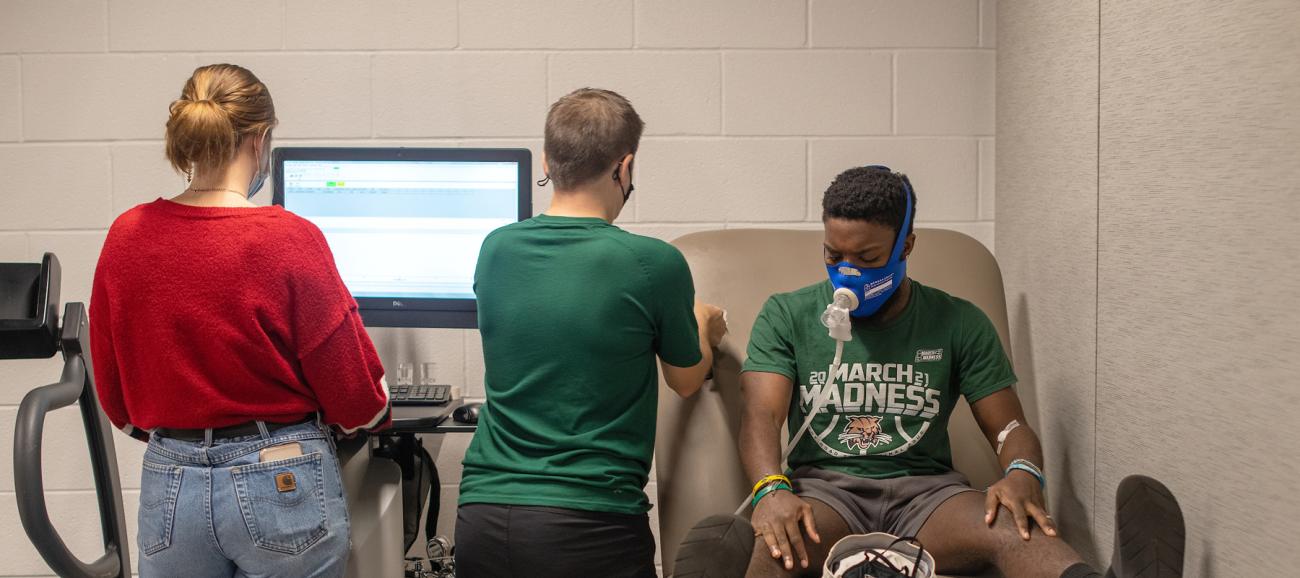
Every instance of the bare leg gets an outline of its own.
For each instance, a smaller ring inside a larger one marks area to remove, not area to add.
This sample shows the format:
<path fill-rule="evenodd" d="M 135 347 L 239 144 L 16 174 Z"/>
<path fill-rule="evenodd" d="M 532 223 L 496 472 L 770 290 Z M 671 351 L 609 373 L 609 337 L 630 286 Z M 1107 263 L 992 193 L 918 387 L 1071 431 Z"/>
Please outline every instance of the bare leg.
<path fill-rule="evenodd" d="M 1063 539 L 1048 536 L 1035 527 L 1031 528 L 1031 538 L 1028 542 L 1021 538 L 1010 513 L 1004 509 L 999 512 L 995 524 L 990 528 L 984 521 L 984 494 L 980 492 L 965 492 L 949 499 L 937 508 L 920 531 L 918 538 L 934 557 L 940 573 L 976 573 L 991 564 L 995 566 L 1008 578 L 1059 578 L 1067 568 L 1083 560 Z"/>
<path fill-rule="evenodd" d="M 821 543 L 814 543 L 805 531 L 803 537 L 809 556 L 809 569 L 801 569 L 796 562 L 795 570 L 787 571 L 779 558 L 773 558 L 763 538 L 756 539 L 752 557 L 746 574 L 746 578 L 787 578 L 799 576 L 821 576 L 821 568 L 832 546 L 842 538 L 850 534 L 850 529 L 841 516 L 825 503 L 812 498 L 804 498 L 811 506 L 817 531 L 821 538 Z"/>

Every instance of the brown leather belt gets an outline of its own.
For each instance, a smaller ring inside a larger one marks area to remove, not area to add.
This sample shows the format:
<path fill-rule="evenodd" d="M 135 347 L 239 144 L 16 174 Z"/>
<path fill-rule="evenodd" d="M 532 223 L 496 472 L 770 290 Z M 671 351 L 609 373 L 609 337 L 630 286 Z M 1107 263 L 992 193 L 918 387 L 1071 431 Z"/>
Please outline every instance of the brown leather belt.
<path fill-rule="evenodd" d="M 252 421 L 241 424 L 212 429 L 212 439 L 230 438 L 256 435 L 260 433 L 257 422 Z M 186 429 L 158 428 L 152 434 L 158 436 L 186 441 L 204 441 L 206 436 L 207 429 Z M 297 421 L 286 423 L 280 423 L 264 422 L 269 433 L 288 427 L 310 422 L 316 419 L 316 414 L 310 414 Z"/>

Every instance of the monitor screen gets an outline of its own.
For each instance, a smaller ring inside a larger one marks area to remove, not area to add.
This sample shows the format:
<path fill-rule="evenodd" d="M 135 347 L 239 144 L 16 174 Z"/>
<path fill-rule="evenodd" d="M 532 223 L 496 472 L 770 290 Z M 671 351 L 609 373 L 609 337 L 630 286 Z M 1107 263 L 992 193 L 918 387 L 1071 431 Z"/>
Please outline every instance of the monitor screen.
<path fill-rule="evenodd" d="M 472 327 L 474 306 L 473 276 L 481 244 L 490 231 L 531 215 L 528 151 L 493 149 L 276 149 L 276 202 L 319 227 L 327 240 L 344 283 L 358 301 L 368 325 L 456 327 Z"/>

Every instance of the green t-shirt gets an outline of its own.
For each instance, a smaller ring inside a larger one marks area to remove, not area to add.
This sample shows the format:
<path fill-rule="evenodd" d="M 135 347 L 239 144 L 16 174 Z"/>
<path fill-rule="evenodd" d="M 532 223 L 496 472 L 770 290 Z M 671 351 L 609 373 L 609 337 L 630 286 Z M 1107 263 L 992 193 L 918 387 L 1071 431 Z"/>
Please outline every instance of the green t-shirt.
<path fill-rule="evenodd" d="M 689 367 L 701 362 L 692 277 L 682 254 L 666 242 L 629 233 L 596 218 L 541 216 L 495 230 L 483 243 L 474 277 L 485 362 L 486 403 L 480 414 L 477 431 L 465 455 L 460 504 L 481 503 L 546 506 L 638 515 L 650 509 L 645 492 L 655 439 L 658 383 L 656 355 L 672 366 Z"/>
<path fill-rule="evenodd" d="M 791 469 L 806 465 L 874 479 L 939 474 L 953 470 L 947 423 L 960 393 L 971 403 L 1016 383 L 1016 378 L 993 325 L 979 307 L 913 280 L 911 297 L 901 316 L 886 326 L 871 326 L 854 321 L 853 339 L 846 344 L 829 401 L 788 459 Z M 775 295 L 766 302 L 753 327 L 744 371 L 777 373 L 793 380 L 794 388 L 788 416 L 790 434 L 798 430 L 829 372 L 836 345 L 819 319 L 832 297 L 832 284 L 823 282 L 788 293 Z"/>

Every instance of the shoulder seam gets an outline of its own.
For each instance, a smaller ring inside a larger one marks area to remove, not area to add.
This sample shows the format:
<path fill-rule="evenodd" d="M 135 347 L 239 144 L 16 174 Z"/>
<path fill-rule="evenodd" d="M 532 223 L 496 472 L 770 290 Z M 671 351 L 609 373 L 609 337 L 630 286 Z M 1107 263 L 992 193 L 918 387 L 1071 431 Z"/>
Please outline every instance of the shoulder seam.
<path fill-rule="evenodd" d="M 651 276 L 648 263 L 647 264 L 642 255 L 627 243 L 625 239 L 620 238 L 616 235 L 606 234 L 606 236 L 617 243 L 627 251 L 636 261 L 641 271 L 643 277 L 641 287 L 644 288 L 650 286 Z M 649 295 L 657 304 L 656 293 L 652 291 Z"/>

